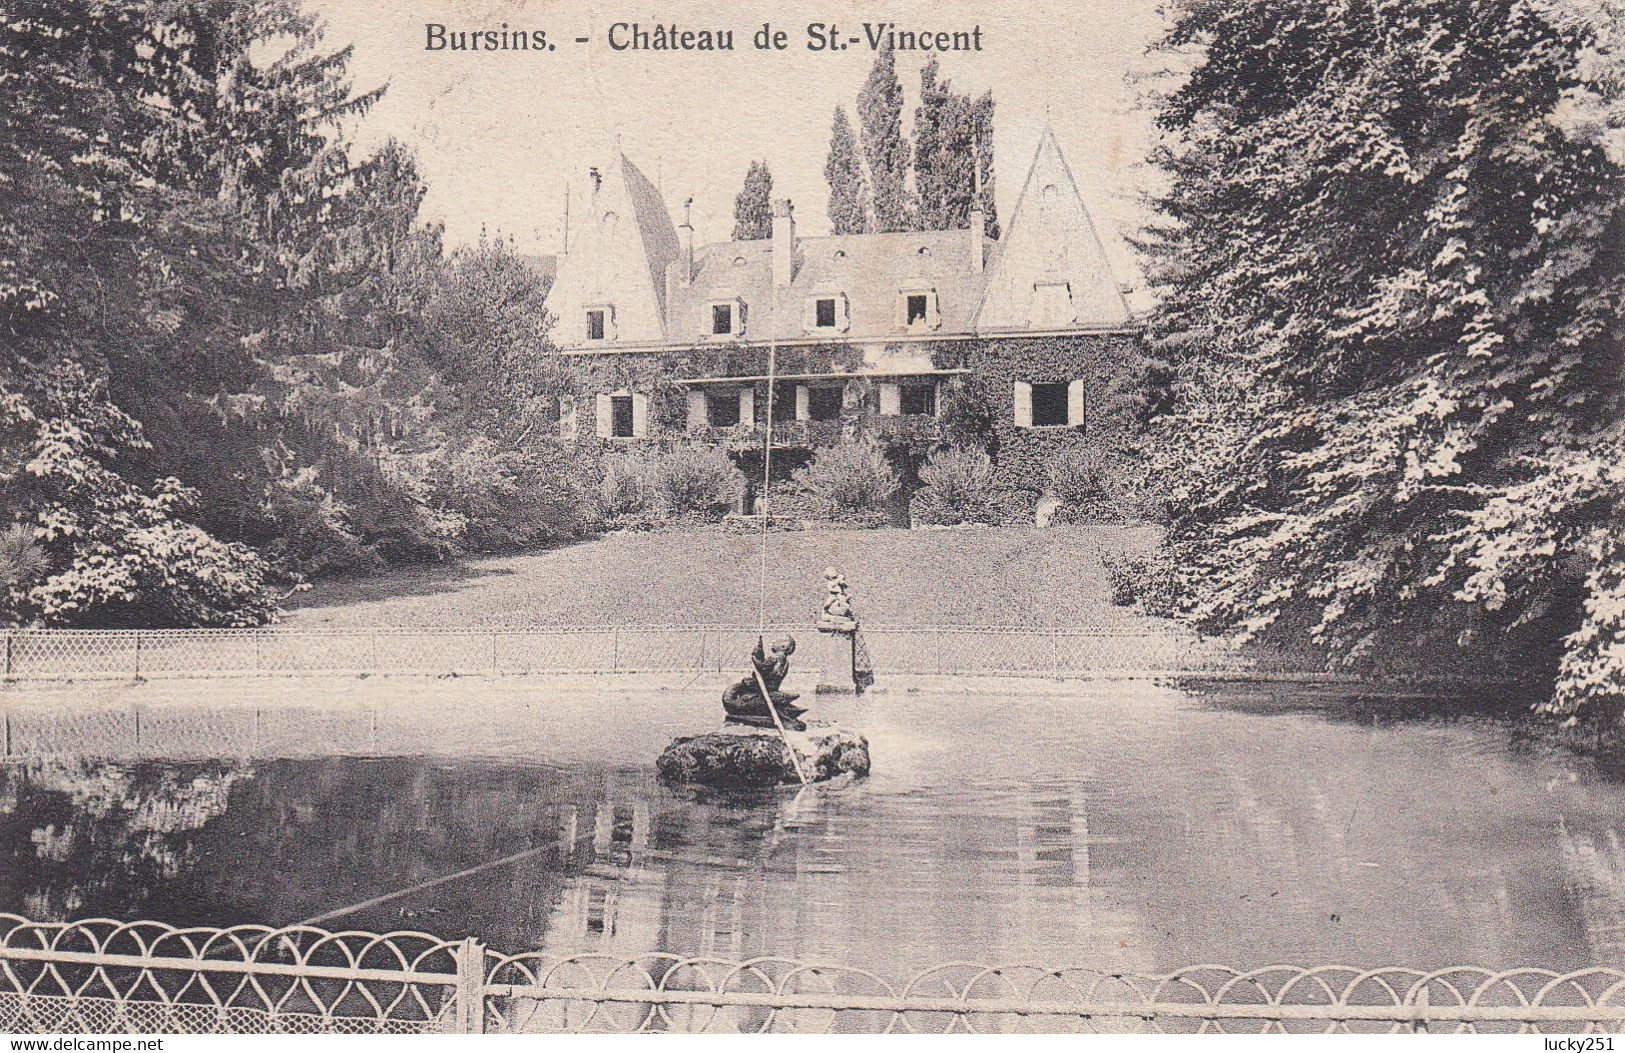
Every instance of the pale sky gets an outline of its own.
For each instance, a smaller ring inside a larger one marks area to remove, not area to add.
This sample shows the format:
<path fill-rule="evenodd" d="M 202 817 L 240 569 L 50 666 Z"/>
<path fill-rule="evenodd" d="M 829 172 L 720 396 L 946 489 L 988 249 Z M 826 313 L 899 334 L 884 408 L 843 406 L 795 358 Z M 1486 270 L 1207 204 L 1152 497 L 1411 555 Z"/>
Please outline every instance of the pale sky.
<path fill-rule="evenodd" d="M 855 122 L 855 98 L 875 57 L 866 45 L 817 54 L 804 49 L 808 22 L 836 23 L 843 37 L 861 33 L 862 22 L 951 31 L 981 25 L 984 51 L 941 55 L 941 69 L 959 91 L 994 89 L 997 191 L 1001 220 L 1007 221 L 1046 118 L 1050 119 L 1122 281 L 1134 284 L 1133 254 L 1121 240 L 1140 224 L 1135 192 L 1144 184 L 1150 122 L 1125 74 L 1149 67 L 1144 51 L 1162 24 L 1153 0 L 1085 0 L 967 4 L 960 0 L 905 0 L 869 6 L 841 0 L 818 4 L 728 0 L 626 4 L 574 0 L 306 0 L 328 23 L 328 44 L 355 43 L 353 69 L 358 89 L 388 82 L 388 93 L 357 131 L 363 146 L 394 136 L 414 148 L 430 189 L 424 212 L 444 223 L 452 246 L 474 240 L 482 230 L 513 237 L 523 251 L 558 251 L 567 180 L 579 206 L 590 165 L 603 164 L 617 134 L 624 152 L 660 187 L 675 218 L 691 195 L 697 239 L 703 243 L 729 237 L 734 197 L 751 158 L 765 158 L 775 177 L 775 196 L 794 199 L 799 228 L 809 234 L 826 233 L 824 164 L 833 109 L 843 103 Z M 609 49 L 605 34 L 617 21 L 736 31 L 734 52 L 619 52 Z M 549 53 L 424 51 L 426 21 L 457 29 L 543 29 L 558 49 Z M 906 129 L 913 113 L 925 53 L 898 53 Z M 790 50 L 763 53 L 749 45 L 764 21 L 789 32 Z"/>

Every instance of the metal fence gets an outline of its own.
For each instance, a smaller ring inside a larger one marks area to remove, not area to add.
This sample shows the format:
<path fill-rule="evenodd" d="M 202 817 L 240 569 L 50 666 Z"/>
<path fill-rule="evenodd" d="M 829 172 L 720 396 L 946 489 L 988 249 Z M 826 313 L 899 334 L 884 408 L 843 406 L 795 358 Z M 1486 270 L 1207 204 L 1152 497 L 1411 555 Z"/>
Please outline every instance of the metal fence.
<path fill-rule="evenodd" d="M 864 969 L 775 958 L 732 961 L 652 953 L 643 956 L 498 954 L 473 939 L 450 941 L 422 933 L 335 933 L 313 928 L 178 929 L 152 922 L 85 921 L 47 924 L 0 913 L 0 1031 L 27 1033 L 295 1032 L 300 1033 L 816 1032 L 1166 1032 L 1170 1033 L 1445 1032 L 1574 1033 L 1625 1030 L 1625 971 L 1600 967 L 1575 971 L 1274 966 L 1246 971 L 1206 965 L 1159 975 L 1110 974 L 1092 970 L 951 962 L 896 981 Z"/>
<path fill-rule="evenodd" d="M 355 629 L 13 630 L 3 634 L 3 676 L 18 679 L 205 677 L 307 674 L 348 675 L 428 674 L 499 675 L 535 673 L 694 672 L 743 670 L 758 631 L 753 627 L 714 625 L 614 625 L 469 629 L 359 628 Z M 1189 632 L 1111 627 L 986 627 L 940 626 L 864 626 L 863 635 L 877 673 L 1069 677 L 1192 674 L 1220 676 L 1312 676 L 1303 665 L 1253 651 L 1245 655 Z M 769 631 L 811 633 L 809 626 L 774 625 Z"/>

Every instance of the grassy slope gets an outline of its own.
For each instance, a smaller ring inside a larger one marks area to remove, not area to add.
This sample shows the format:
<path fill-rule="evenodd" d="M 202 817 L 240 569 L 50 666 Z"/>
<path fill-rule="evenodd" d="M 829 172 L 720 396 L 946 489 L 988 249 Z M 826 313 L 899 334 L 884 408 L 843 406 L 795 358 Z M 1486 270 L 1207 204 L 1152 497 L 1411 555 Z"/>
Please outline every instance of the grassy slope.
<path fill-rule="evenodd" d="M 759 592 L 760 538 L 707 531 L 618 535 L 553 550 L 479 560 L 459 567 L 399 571 L 378 578 L 326 581 L 304 595 L 286 621 L 294 626 L 377 624 L 405 626 L 703 622 L 745 624 L 756 621 Z M 934 531 L 883 530 L 776 533 L 769 538 L 767 612 L 772 621 L 805 621 L 821 601 L 823 568 L 834 565 L 847 575 L 859 616 L 872 623 L 1055 624 L 1134 624 L 1141 619 L 1109 604 L 1099 552 L 1142 550 L 1153 538 L 1146 528 L 1070 527 Z"/>

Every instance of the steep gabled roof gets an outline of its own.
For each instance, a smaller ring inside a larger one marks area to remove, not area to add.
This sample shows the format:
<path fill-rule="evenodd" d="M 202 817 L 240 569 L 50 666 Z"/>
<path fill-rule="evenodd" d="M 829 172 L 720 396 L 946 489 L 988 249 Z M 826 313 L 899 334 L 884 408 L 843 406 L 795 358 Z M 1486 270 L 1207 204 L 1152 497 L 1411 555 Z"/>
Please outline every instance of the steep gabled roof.
<path fill-rule="evenodd" d="M 679 241 L 659 192 L 628 158 L 618 153 L 589 201 L 585 216 L 572 231 L 567 254 L 559 261 L 558 273 L 548 297 L 549 308 L 565 327 L 577 325 L 580 306 L 598 303 L 614 305 L 618 339 L 629 342 L 652 342 L 664 339 L 666 310 L 664 277 L 667 266 L 677 258 Z M 560 343 L 578 343 L 584 335 L 567 328 L 560 335 Z"/>
<path fill-rule="evenodd" d="M 668 210 L 658 190 L 624 154 L 619 159 L 622 179 L 649 268 L 651 282 L 664 312 L 665 306 L 664 276 L 668 265 L 678 258 L 679 242 Z"/>
<path fill-rule="evenodd" d="M 1106 257 L 1104 249 L 1051 127 L 1046 123 L 1001 246 L 994 257 L 974 323 L 982 333 L 1011 330 L 1125 325 L 1132 317 Z M 1069 292 L 1072 317 L 1055 324 L 1056 301 L 1042 294 L 1061 286 Z"/>

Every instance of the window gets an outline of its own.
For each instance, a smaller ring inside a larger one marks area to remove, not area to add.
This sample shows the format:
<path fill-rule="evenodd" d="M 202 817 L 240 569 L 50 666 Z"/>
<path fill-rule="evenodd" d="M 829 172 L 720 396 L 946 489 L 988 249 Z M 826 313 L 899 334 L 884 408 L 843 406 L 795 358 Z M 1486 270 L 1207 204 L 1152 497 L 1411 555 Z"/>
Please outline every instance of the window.
<path fill-rule="evenodd" d="M 629 438 L 634 436 L 634 420 L 633 397 L 629 395 L 612 395 L 610 399 L 610 436 L 618 438 Z"/>
<path fill-rule="evenodd" d="M 808 390 L 808 417 L 815 421 L 839 420 L 843 405 L 843 388 L 838 386 L 813 386 Z"/>
<path fill-rule="evenodd" d="M 907 384 L 902 387 L 900 399 L 900 412 L 905 415 L 909 414 L 935 416 L 937 407 L 936 384 Z"/>
<path fill-rule="evenodd" d="M 587 311 L 587 332 L 586 339 L 590 341 L 601 341 L 606 339 L 607 325 L 607 309 L 593 309 Z"/>
<path fill-rule="evenodd" d="M 900 291 L 897 306 L 896 325 L 911 330 L 936 329 L 941 321 L 936 290 L 926 287 L 916 287 L 912 289 L 906 288 Z"/>
<path fill-rule="evenodd" d="M 737 391 L 707 393 L 707 423 L 714 427 L 732 427 L 738 425 L 741 420 L 740 398 Z"/>
<path fill-rule="evenodd" d="M 713 335 L 727 335 L 733 333 L 733 308 L 731 304 L 713 304 L 711 310 L 712 314 L 711 331 Z"/>
<path fill-rule="evenodd" d="M 834 328 L 837 323 L 837 302 L 834 297 L 817 299 L 815 303 L 815 324 L 817 328 Z"/>
<path fill-rule="evenodd" d="M 1068 384 L 1064 382 L 1032 384 L 1032 427 L 1066 426 L 1070 423 L 1068 417 Z"/>

